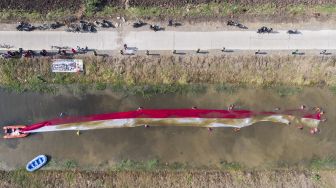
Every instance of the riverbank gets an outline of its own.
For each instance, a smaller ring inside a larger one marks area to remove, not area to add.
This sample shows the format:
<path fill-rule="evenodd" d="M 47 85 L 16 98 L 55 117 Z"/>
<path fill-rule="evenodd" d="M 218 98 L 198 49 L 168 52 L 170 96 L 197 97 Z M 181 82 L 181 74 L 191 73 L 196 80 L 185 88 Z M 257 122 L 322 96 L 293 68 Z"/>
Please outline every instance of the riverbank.
<path fill-rule="evenodd" d="M 214 84 L 224 88 L 240 87 L 244 86 L 261 87 L 288 86 L 300 87 L 303 86 L 316 86 L 321 87 L 326 86 L 332 88 L 336 87 L 336 78 L 335 57 L 307 56 L 290 56 L 270 55 L 266 56 L 244 55 L 213 55 L 195 56 L 161 55 L 157 57 L 150 57 L 141 55 L 133 56 L 124 56 L 119 55 L 111 57 L 95 57 L 83 56 L 75 57 L 83 59 L 85 66 L 85 72 L 81 73 L 51 73 L 51 58 L 16 59 L 0 60 L 0 86 L 21 92 L 26 91 L 53 92 L 58 90 L 57 85 L 72 85 L 77 84 L 90 86 L 94 86 L 98 89 L 104 89 L 107 87 L 117 90 L 129 90 L 129 88 L 138 88 L 139 92 L 147 91 L 157 93 L 167 93 L 180 90 L 181 88 L 202 89 L 201 84 Z"/>
<path fill-rule="evenodd" d="M 35 173 L 29 173 L 23 170 L 12 171 L 10 172 L 0 171 L 0 187 L 47 187 L 52 185 L 52 187 L 177 187 L 259 187 L 263 188 L 274 187 L 334 187 L 336 180 L 336 174 L 335 170 L 330 170 L 314 171 L 289 169 L 287 170 L 278 170 L 272 171 L 268 170 L 256 171 L 218 171 L 214 170 L 208 171 L 204 170 L 190 171 L 121 171 L 99 172 L 71 171 L 39 171 Z"/>

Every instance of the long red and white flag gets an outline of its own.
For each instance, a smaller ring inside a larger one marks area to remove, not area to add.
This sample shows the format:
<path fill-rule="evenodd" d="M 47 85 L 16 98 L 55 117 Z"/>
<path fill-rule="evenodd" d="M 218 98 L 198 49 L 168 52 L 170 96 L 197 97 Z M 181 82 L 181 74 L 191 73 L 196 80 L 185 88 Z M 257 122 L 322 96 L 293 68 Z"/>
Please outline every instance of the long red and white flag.
<path fill-rule="evenodd" d="M 213 128 L 216 127 L 220 127 L 243 128 L 262 121 L 295 125 L 304 126 L 311 128 L 317 128 L 321 120 L 321 112 L 319 111 L 309 112 L 305 110 L 290 110 L 279 112 L 257 112 L 246 110 L 222 110 L 200 109 L 140 109 L 135 111 L 119 112 L 86 116 L 80 117 L 67 117 L 49 120 L 30 125 L 21 130 L 26 133 L 70 130 L 84 130 L 110 128 L 134 127 L 147 125 L 154 126 L 182 126 L 205 127 Z"/>

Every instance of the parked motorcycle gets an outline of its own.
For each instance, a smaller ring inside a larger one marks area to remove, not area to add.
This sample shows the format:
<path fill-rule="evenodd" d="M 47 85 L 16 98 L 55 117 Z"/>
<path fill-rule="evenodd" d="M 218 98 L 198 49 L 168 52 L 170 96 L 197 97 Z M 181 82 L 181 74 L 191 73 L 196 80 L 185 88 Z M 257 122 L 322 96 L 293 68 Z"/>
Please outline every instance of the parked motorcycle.
<path fill-rule="evenodd" d="M 269 28 L 264 26 L 260 28 L 259 28 L 257 32 L 258 33 L 272 33 L 273 32 L 273 28 Z"/>
<path fill-rule="evenodd" d="M 290 34 L 301 34 L 301 32 L 296 29 L 294 30 L 288 30 L 287 33 Z"/>
<path fill-rule="evenodd" d="M 43 56 L 48 56 L 48 52 L 44 49 L 41 51 L 40 50 L 40 55 Z"/>
<path fill-rule="evenodd" d="M 164 28 L 160 26 L 155 24 L 156 25 L 150 25 L 150 29 L 151 29 L 156 32 L 156 31 L 160 31 L 165 29 Z"/>
<path fill-rule="evenodd" d="M 133 28 L 139 28 L 145 25 L 146 25 L 148 24 L 140 20 L 138 20 L 138 21 L 133 23 Z"/>
<path fill-rule="evenodd" d="M 15 28 L 19 31 L 32 31 L 36 28 L 30 24 L 26 22 L 19 22 L 18 26 Z"/>

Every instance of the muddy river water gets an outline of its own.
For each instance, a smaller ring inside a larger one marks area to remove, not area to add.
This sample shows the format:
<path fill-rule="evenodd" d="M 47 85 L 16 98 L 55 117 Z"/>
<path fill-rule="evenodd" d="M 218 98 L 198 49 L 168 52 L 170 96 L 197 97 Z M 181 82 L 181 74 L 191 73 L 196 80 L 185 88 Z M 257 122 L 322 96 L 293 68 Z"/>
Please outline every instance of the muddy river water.
<path fill-rule="evenodd" d="M 316 157 L 322 158 L 336 156 L 336 129 L 335 124 L 336 96 L 327 89 L 307 88 L 301 92 L 288 96 L 281 96 L 270 89 L 241 89 L 234 93 L 229 93 L 209 91 L 201 94 L 158 95 L 147 98 L 139 96 L 129 96 L 119 93 L 115 93 L 109 90 L 89 93 L 80 96 L 67 92 L 55 95 L 30 93 L 17 94 L 0 90 L 0 125 L 17 124 L 28 124 L 46 119 L 58 117 L 59 113 L 64 112 L 70 115 L 85 115 L 118 111 L 133 110 L 140 106 L 147 108 L 188 108 L 193 106 L 216 109 L 226 108 L 230 103 L 238 103 L 246 108 L 253 110 L 271 110 L 277 107 L 284 109 L 297 108 L 301 103 L 310 106 L 322 106 L 329 121 L 320 124 L 321 133 L 314 136 L 310 135 L 307 130 L 301 131 L 294 127 L 279 124 L 259 123 L 243 129 L 238 134 L 227 128 L 218 128 L 210 133 L 204 128 L 180 127 L 153 127 L 146 129 L 142 127 L 132 128 L 109 129 L 85 131 L 78 137 L 74 131 L 54 132 L 35 134 L 23 139 L 4 140 L 0 138 L 0 156 L 1 166 L 6 168 L 21 167 L 28 161 L 38 154 L 47 154 L 57 159 L 75 160 L 80 164 L 87 165 L 112 164 L 123 159 L 142 160 L 158 159 L 164 162 L 176 162 L 187 163 L 191 165 L 218 165 L 220 161 L 237 162 L 250 167 L 258 167 L 279 162 L 285 162 L 289 164 L 298 164 Z"/>

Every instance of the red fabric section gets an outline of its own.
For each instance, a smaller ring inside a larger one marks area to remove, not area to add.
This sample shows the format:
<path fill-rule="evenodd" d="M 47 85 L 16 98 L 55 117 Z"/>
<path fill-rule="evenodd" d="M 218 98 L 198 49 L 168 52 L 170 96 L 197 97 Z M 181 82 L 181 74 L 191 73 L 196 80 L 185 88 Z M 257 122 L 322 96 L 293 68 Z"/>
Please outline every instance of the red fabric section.
<path fill-rule="evenodd" d="M 26 127 L 27 128 L 22 129 L 22 131 L 26 131 L 33 130 L 46 126 L 50 125 L 51 124 L 47 121 L 43 122 L 42 122 L 31 125 Z"/>
<path fill-rule="evenodd" d="M 260 112 L 258 113 L 247 110 L 220 110 L 198 109 L 142 109 L 140 110 L 123 112 L 119 112 L 104 114 L 92 115 L 80 117 L 76 117 L 60 118 L 42 122 L 35 124 L 26 127 L 23 131 L 28 131 L 40 128 L 44 126 L 49 126 L 69 123 L 73 123 L 91 121 L 96 121 L 114 119 L 142 118 L 238 118 L 236 119 L 247 118 L 256 115 L 273 115 L 279 113 L 271 112 Z M 317 114 L 304 114 L 303 117 L 315 119 L 321 119 Z M 288 111 L 284 113 L 290 115 L 294 112 Z M 299 112 L 296 109 L 295 112 Z"/>

